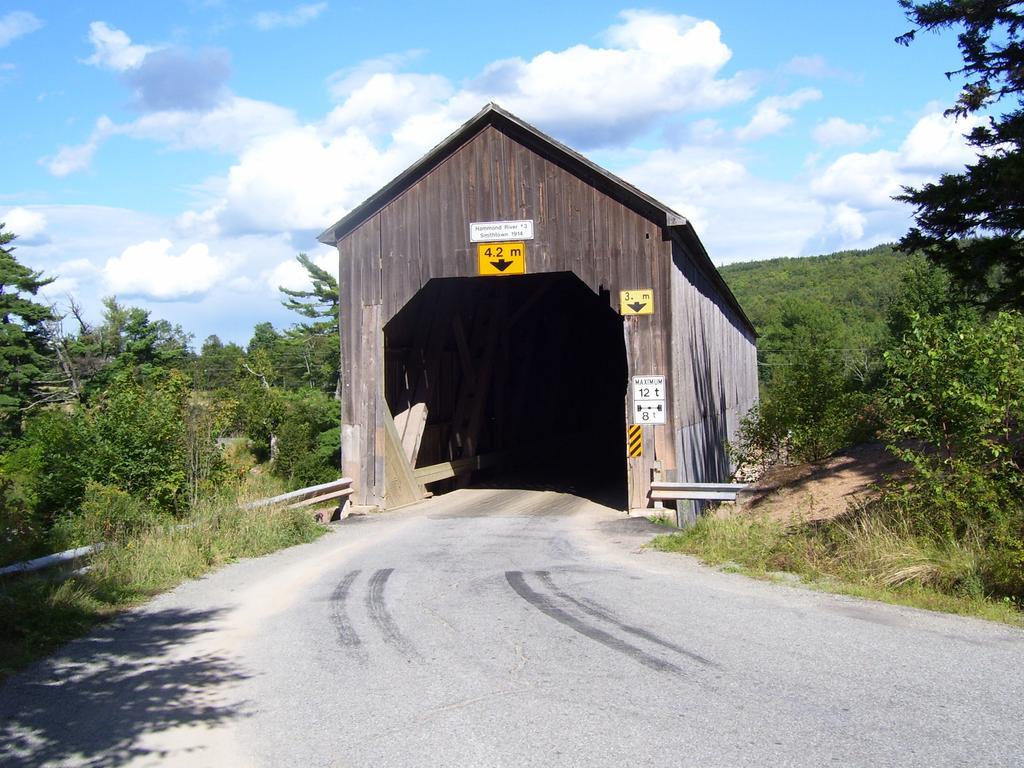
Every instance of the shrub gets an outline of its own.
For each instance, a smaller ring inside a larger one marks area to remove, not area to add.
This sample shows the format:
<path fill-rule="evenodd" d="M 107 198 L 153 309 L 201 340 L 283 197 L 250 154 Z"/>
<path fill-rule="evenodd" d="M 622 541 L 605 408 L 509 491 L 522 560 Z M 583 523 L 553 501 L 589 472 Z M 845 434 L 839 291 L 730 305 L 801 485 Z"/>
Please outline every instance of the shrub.
<path fill-rule="evenodd" d="M 46 540 L 56 524 L 53 540 L 88 544 L 135 526 L 128 521 L 147 516 L 139 510 L 183 515 L 203 494 L 216 488 L 230 472 L 215 442 L 230 423 L 232 403 L 210 400 L 190 393 L 182 376 L 174 372 L 143 385 L 124 374 L 90 405 L 42 411 L 27 421 L 23 435 L 15 448 L 0 460 L 0 477 L 9 484 L 0 489 L 2 541 L 20 541 L 19 549 Z M 109 525 L 102 523 L 104 502 L 111 505 Z"/>
<path fill-rule="evenodd" d="M 766 328 L 764 350 L 766 377 L 760 404 L 743 419 L 733 451 L 741 463 L 758 462 L 765 466 L 778 460 L 819 461 L 856 440 L 871 435 L 875 426 L 872 419 L 866 417 L 869 398 L 858 389 L 840 348 L 842 336 L 838 318 L 826 305 L 794 302 L 784 308 L 777 324 Z M 870 379 L 864 370 L 861 378 Z"/>
<path fill-rule="evenodd" d="M 159 515 L 148 505 L 120 489 L 90 481 L 87 485 L 83 500 L 78 510 L 59 519 L 53 528 L 51 540 L 55 548 L 59 550 L 100 542 L 116 544 L 123 543 L 140 534 L 159 520 Z"/>
<path fill-rule="evenodd" d="M 292 487 L 302 487 L 337 479 L 339 470 L 340 435 L 338 402 L 331 397 L 316 390 L 306 390 L 298 393 L 290 393 L 284 397 L 284 413 L 277 432 L 278 444 L 278 454 L 274 463 L 274 472 Z"/>
<path fill-rule="evenodd" d="M 26 498 L 25 489 L 9 478 L 0 476 L 0 565 L 16 562 L 40 554 L 39 548 L 42 538 L 42 527 L 30 501 Z"/>
<path fill-rule="evenodd" d="M 171 375 L 166 382 L 145 387 L 127 378 L 118 379 L 104 394 L 96 406 L 89 411 L 93 459 L 92 479 L 149 500 L 159 509 L 167 511 L 183 511 L 187 504 L 188 474 L 186 411 L 188 404 L 188 390 L 181 375 Z"/>
<path fill-rule="evenodd" d="M 94 443 L 84 412 L 79 407 L 67 410 L 48 410 L 40 412 L 27 422 L 23 436 L 16 448 L 3 458 L 4 471 L 21 485 L 28 501 L 36 512 L 43 527 L 48 528 L 56 516 L 77 508 L 84 495 L 87 480 L 93 475 Z"/>
<path fill-rule="evenodd" d="M 845 391 L 842 387 L 830 396 L 823 392 L 816 394 L 807 392 L 803 381 L 786 378 L 778 381 L 775 386 L 741 421 L 736 440 L 729 448 L 739 465 L 759 465 L 762 471 L 774 463 L 791 461 L 819 461 L 848 445 L 872 438 L 879 428 L 868 397 L 860 393 Z"/>
<path fill-rule="evenodd" d="M 891 441 L 911 441 L 894 450 L 912 465 L 910 482 L 887 492 L 887 502 L 903 510 L 919 533 L 938 539 L 962 540 L 974 536 L 981 538 L 986 552 L 984 570 L 989 590 L 1016 595 L 1024 594 L 1024 360 L 1024 315 L 1005 311 L 985 322 L 966 317 L 914 317 L 901 345 L 886 353 L 888 381 L 883 398 Z"/>
<path fill-rule="evenodd" d="M 194 393 L 183 408 L 186 468 L 189 507 L 194 508 L 200 498 L 215 489 L 231 476 L 232 472 L 222 450 L 218 445 L 218 440 L 230 427 L 237 404 L 229 400 L 204 397 Z"/>

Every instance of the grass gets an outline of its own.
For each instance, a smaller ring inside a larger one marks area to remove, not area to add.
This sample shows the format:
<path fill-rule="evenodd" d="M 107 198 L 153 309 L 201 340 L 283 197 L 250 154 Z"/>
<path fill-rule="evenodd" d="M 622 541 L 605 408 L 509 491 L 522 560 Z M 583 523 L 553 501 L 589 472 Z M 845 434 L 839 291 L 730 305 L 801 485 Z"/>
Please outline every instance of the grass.
<path fill-rule="evenodd" d="M 188 518 L 154 525 L 124 541 L 115 542 L 91 559 L 89 572 L 63 580 L 48 574 L 10 578 L 0 583 L 0 680 L 90 629 L 98 623 L 181 583 L 228 563 L 316 539 L 327 529 L 313 520 L 309 510 L 287 510 L 281 507 L 240 510 L 245 501 L 272 496 L 281 489 L 266 476 L 253 476 L 239 489 L 202 501 Z"/>
<path fill-rule="evenodd" d="M 675 521 L 669 518 L 667 514 L 662 513 L 662 514 L 647 516 L 649 521 L 657 525 L 665 527 L 675 527 Z"/>
<path fill-rule="evenodd" d="M 936 611 L 973 616 L 1024 627 L 1024 614 L 1017 603 L 985 596 L 981 574 L 984 558 L 979 546 L 972 542 L 938 542 L 913 535 L 898 517 L 877 515 L 868 507 L 836 520 L 790 525 L 769 518 L 744 516 L 706 517 L 684 532 L 658 536 L 651 545 L 658 550 L 691 554 L 708 563 L 758 578 L 777 579 L 780 573 L 796 574 L 810 588 Z"/>

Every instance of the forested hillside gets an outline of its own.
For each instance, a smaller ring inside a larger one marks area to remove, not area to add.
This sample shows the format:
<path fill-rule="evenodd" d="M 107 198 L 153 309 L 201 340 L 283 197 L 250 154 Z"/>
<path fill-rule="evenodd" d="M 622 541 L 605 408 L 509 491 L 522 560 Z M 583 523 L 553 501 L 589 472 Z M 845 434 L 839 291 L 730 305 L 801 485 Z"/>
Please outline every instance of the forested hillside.
<path fill-rule="evenodd" d="M 866 250 L 843 251 L 814 257 L 778 259 L 730 264 L 720 268 L 721 273 L 762 337 L 762 348 L 781 323 L 786 312 L 800 306 L 825 306 L 838 322 L 839 340 L 844 348 L 877 348 L 887 337 L 887 311 L 900 286 L 901 277 L 907 273 L 914 261 L 912 257 L 895 251 L 892 245 L 886 244 Z"/>

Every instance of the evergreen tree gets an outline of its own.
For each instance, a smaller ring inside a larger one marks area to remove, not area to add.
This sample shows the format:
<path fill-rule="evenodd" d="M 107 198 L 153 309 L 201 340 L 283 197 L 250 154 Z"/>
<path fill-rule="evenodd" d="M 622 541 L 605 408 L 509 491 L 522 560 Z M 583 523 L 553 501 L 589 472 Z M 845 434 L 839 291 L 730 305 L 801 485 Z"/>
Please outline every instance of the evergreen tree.
<path fill-rule="evenodd" d="M 986 122 L 972 130 L 967 139 L 979 152 L 977 161 L 958 174 L 944 174 L 937 183 L 907 189 L 897 198 L 914 205 L 916 225 L 899 242 L 905 252 L 922 251 L 934 262 L 946 268 L 954 278 L 990 308 L 1024 306 L 1024 68 L 1024 2 L 1003 0 L 933 0 L 922 3 L 899 0 L 915 28 L 896 40 L 909 46 L 918 31 L 959 27 L 958 43 L 963 59 L 963 68 L 947 73 L 947 77 L 962 76 L 965 81 L 957 102 L 945 114 L 960 117 L 987 113 L 1005 100 L 1014 103 L 1008 113 L 987 117 Z"/>
<path fill-rule="evenodd" d="M 321 333 L 338 332 L 339 289 L 337 279 L 327 271 L 319 267 L 305 253 L 299 253 L 296 260 L 306 269 L 312 284 L 312 290 L 295 290 L 279 287 L 280 291 L 288 297 L 282 302 L 285 307 L 315 322 L 300 324 L 303 328 Z"/>
<path fill-rule="evenodd" d="M 197 384 L 200 389 L 230 388 L 235 386 L 245 353 L 241 347 L 234 343 L 224 344 L 217 335 L 210 335 L 203 343 L 200 353 L 195 362 Z"/>
<path fill-rule="evenodd" d="M 151 320 L 149 311 L 120 304 L 115 297 L 105 297 L 103 301 L 103 322 L 95 328 L 84 321 L 79 308 L 72 302 L 71 311 L 81 327 L 77 336 L 69 337 L 62 342 L 70 366 L 75 372 L 74 379 L 81 382 L 88 396 L 106 389 L 117 376 L 126 372 L 139 379 L 162 378 L 172 369 L 185 370 L 193 356 L 190 349 L 191 336 L 180 327 L 161 319 Z"/>
<path fill-rule="evenodd" d="M 299 323 L 287 332 L 287 339 L 295 345 L 302 372 L 310 387 L 338 392 L 340 387 L 339 372 L 339 298 L 338 281 L 333 275 L 318 266 L 305 254 L 300 253 L 296 258 L 308 273 L 312 286 L 311 290 L 295 290 L 279 287 L 287 298 L 281 303 L 311 321 Z"/>
<path fill-rule="evenodd" d="M 13 255 L 14 247 L 7 247 L 17 236 L 3 230 L 4 224 L 0 222 L 0 442 L 20 434 L 23 411 L 32 405 L 38 395 L 40 386 L 49 374 L 50 353 L 46 343 L 46 323 L 55 320 L 52 311 L 47 307 L 33 300 L 40 289 L 53 281 L 19 263 Z"/>

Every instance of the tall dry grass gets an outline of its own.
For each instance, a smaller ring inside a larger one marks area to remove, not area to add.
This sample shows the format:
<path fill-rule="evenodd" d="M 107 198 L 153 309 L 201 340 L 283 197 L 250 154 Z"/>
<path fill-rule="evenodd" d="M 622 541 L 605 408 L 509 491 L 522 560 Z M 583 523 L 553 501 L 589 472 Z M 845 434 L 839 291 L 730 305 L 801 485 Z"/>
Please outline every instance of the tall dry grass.
<path fill-rule="evenodd" d="M 1024 623 L 1024 616 L 1011 601 L 991 599 L 984 594 L 983 570 L 986 555 L 979 539 L 972 537 L 956 540 L 938 540 L 913 534 L 911 523 L 894 510 L 875 505 L 853 509 L 836 520 L 787 523 L 761 516 L 703 517 L 687 531 L 657 537 L 652 545 L 659 550 L 692 554 L 711 564 L 733 564 L 754 576 L 768 576 L 782 571 L 797 574 L 809 586 L 924 608 L 978 616 L 1020 625 Z"/>
<path fill-rule="evenodd" d="M 241 508 L 246 502 L 275 495 L 281 491 L 280 481 L 264 476 L 251 476 L 239 487 L 199 501 L 190 515 L 183 519 L 161 519 L 119 541 L 111 542 L 104 550 L 93 557 L 86 572 L 63 580 L 54 578 L 52 573 L 0 581 L 0 674 L 0 678 L 83 632 L 107 617 L 220 566 L 242 558 L 253 557 L 315 539 L 327 529 L 315 521 L 308 510 L 287 510 L 280 506 L 246 510 Z"/>

